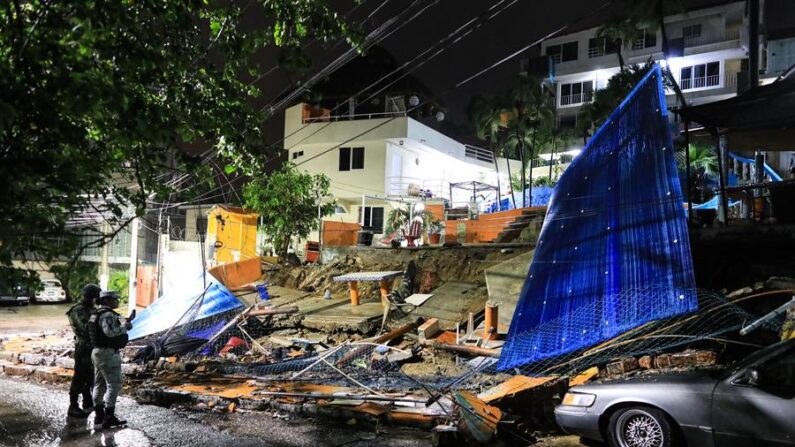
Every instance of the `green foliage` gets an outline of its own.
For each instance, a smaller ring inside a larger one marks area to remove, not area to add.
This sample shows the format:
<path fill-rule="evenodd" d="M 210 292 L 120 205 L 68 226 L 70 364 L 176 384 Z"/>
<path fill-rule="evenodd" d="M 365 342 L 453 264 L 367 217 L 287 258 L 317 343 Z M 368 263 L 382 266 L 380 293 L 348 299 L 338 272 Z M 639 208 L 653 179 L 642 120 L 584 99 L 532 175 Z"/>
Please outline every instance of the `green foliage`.
<path fill-rule="evenodd" d="M 597 31 L 596 37 L 603 38 L 609 42 L 613 42 L 617 43 L 617 55 L 620 69 L 623 70 L 625 65 L 623 55 L 623 50 L 635 39 L 641 34 L 637 21 L 631 18 L 613 18 L 600 27 Z"/>
<path fill-rule="evenodd" d="M 86 284 L 99 284 L 98 273 L 98 265 L 94 263 L 82 262 L 76 262 L 73 264 L 60 264 L 51 266 L 51 271 L 58 280 L 60 281 L 70 300 L 77 300 L 82 296 L 81 291 Z"/>
<path fill-rule="evenodd" d="M 707 146 L 691 144 L 689 148 L 689 156 L 691 168 L 698 170 L 703 170 L 705 175 L 714 177 L 718 175 L 718 159 L 712 148 Z"/>
<path fill-rule="evenodd" d="M 547 186 L 551 187 L 556 185 L 557 181 L 555 180 L 549 179 L 551 178 L 547 176 L 544 176 L 536 178 L 533 181 L 533 186 L 538 187 L 543 186 Z"/>
<path fill-rule="evenodd" d="M 444 225 L 442 221 L 438 219 L 431 219 L 428 225 L 428 230 L 429 234 L 441 234 L 444 229 Z"/>
<path fill-rule="evenodd" d="M 243 196 L 246 207 L 260 214 L 263 224 L 265 234 L 271 239 L 277 253 L 282 256 L 286 256 L 291 237 L 295 236 L 303 238 L 307 237 L 310 231 L 318 229 L 319 224 L 318 213 L 321 217 L 333 214 L 336 203 L 322 203 L 321 200 L 328 195 L 330 180 L 324 174 L 313 175 L 300 171 L 290 163 L 285 163 L 281 170 L 274 172 L 267 176 L 260 175 L 252 178 L 244 187 Z"/>
<path fill-rule="evenodd" d="M 409 220 L 409 213 L 408 209 L 402 207 L 394 208 L 388 213 L 386 223 L 386 230 L 387 234 L 396 232 L 405 225 Z"/>
<path fill-rule="evenodd" d="M 118 292 L 120 297 L 120 304 L 127 303 L 129 296 L 129 271 L 114 271 L 110 276 L 108 284 L 108 289 Z"/>
<path fill-rule="evenodd" d="M 16 0 L 0 4 L 0 176 L 5 179 L 5 189 L 0 198 L 0 279 L 9 276 L 12 259 L 30 257 L 47 262 L 72 255 L 81 247 L 75 227 L 67 225 L 71 216 L 85 212 L 103 216 L 115 230 L 124 227 L 134 215 L 143 216 L 148 198 L 161 198 L 173 192 L 163 180 L 162 173 L 185 173 L 196 179 L 209 178 L 209 168 L 195 154 L 215 148 L 230 161 L 228 172 L 241 168 L 245 173 L 261 172 L 263 137 L 259 128 L 266 114 L 254 106 L 260 95 L 258 88 L 246 82 L 262 75 L 260 50 L 269 44 L 297 48 L 308 37 L 324 41 L 341 36 L 357 42 L 360 36 L 329 8 L 325 0 L 261 0 L 250 2 L 185 1 L 150 2 L 126 0 L 113 2 Z M 98 246 L 110 239 L 110 235 L 95 231 L 93 245 Z"/>
<path fill-rule="evenodd" d="M 652 67 L 652 62 L 641 65 L 631 65 L 626 67 L 621 71 L 611 77 L 608 81 L 606 88 L 594 91 L 593 101 L 582 106 L 579 113 L 578 120 L 578 127 L 580 131 L 588 131 L 600 127 L 631 91 L 642 79 Z"/>

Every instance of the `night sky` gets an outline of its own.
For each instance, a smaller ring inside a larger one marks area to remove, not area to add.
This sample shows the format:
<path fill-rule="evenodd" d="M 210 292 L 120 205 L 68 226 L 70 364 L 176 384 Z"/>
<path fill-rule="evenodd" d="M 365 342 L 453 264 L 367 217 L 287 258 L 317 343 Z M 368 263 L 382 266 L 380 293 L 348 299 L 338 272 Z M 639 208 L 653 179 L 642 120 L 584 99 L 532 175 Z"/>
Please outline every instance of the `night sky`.
<path fill-rule="evenodd" d="M 568 32 L 595 26 L 615 13 L 615 9 L 605 9 L 596 14 L 588 14 L 607 1 L 593 0 L 517 0 L 512 6 L 412 73 L 421 82 L 437 95 L 446 91 L 462 80 L 558 28 L 570 24 Z M 499 0 L 440 0 L 422 14 L 383 41 L 381 45 L 401 63 L 409 60 L 444 37 L 470 19 L 484 12 Z M 447 125 L 454 137 L 465 139 L 468 124 L 465 112 L 467 104 L 474 95 L 504 93 L 518 74 L 520 59 L 538 54 L 538 45 L 531 49 L 463 86 L 438 98 L 447 108 Z M 384 5 L 363 27 L 369 30 L 410 6 L 413 0 L 364 0 L 350 17 L 360 22 L 377 7 Z M 768 22 L 769 27 L 778 29 L 795 27 L 795 0 L 768 0 L 768 8 L 771 12 Z M 343 43 L 330 50 L 333 45 L 312 43 L 306 50 L 313 60 L 312 72 L 319 70 L 348 48 Z M 260 83 L 266 100 L 271 100 L 289 88 L 289 82 L 281 71 L 276 70 Z M 282 116 L 278 114 L 265 125 L 269 141 L 278 141 L 282 136 Z M 710 0 L 684 0 L 686 8 L 709 6 L 726 2 Z M 349 1 L 338 1 L 332 3 L 342 13 L 349 11 L 354 4 Z M 275 61 L 274 54 L 266 54 L 262 57 Z M 582 21 L 571 24 L 578 17 L 586 17 Z M 427 5 L 434 0 L 420 0 Z M 263 66 L 273 66 L 270 61 Z"/>

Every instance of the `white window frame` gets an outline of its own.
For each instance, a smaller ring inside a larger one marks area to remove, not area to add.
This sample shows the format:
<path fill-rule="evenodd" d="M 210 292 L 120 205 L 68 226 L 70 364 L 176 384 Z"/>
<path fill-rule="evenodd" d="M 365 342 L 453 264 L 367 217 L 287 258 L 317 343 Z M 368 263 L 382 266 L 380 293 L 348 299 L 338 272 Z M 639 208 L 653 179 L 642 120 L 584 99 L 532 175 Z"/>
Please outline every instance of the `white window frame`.
<path fill-rule="evenodd" d="M 679 70 L 679 83 L 682 91 L 693 91 L 715 89 L 723 87 L 723 82 L 724 66 L 723 61 L 712 61 L 683 66 Z M 718 63 L 718 75 L 707 75 L 707 65 Z M 695 77 L 695 67 L 704 66 L 704 77 Z M 682 77 L 682 71 L 689 68 L 691 75 L 687 80 Z M 716 81 L 716 83 L 709 83 L 712 81 Z"/>
<path fill-rule="evenodd" d="M 580 81 L 564 82 L 560 82 L 558 86 L 558 108 L 575 107 L 592 101 L 595 90 L 595 80 L 589 79 Z M 581 90 L 579 94 L 575 94 L 563 95 L 563 89 L 564 85 L 575 85 L 581 83 Z M 582 86 L 586 83 L 591 83 L 591 97 L 585 102 L 585 90 Z"/>

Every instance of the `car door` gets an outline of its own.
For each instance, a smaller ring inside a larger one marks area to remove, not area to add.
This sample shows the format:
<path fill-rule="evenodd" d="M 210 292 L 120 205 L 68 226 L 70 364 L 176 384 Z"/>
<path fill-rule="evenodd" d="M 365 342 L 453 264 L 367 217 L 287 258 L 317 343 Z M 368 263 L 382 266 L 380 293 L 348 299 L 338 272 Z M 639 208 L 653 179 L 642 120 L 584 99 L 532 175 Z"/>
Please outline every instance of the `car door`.
<path fill-rule="evenodd" d="M 749 366 L 739 373 L 719 383 L 713 397 L 713 427 L 717 446 L 721 447 L 746 446 L 795 446 L 795 348 L 791 346 L 787 350 Z M 750 378 L 752 369 L 758 371 L 758 379 L 754 380 Z"/>

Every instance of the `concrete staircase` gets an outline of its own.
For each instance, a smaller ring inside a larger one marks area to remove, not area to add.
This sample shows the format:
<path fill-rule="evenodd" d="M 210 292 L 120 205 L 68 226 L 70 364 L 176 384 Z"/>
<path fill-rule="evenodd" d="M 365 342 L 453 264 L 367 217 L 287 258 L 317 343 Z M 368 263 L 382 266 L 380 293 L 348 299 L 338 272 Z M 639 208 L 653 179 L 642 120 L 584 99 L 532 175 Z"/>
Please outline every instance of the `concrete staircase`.
<path fill-rule="evenodd" d="M 546 211 L 546 207 L 535 207 L 523 210 L 519 216 L 516 216 L 514 220 L 506 225 L 493 241 L 495 243 L 505 243 L 513 241 L 519 237 L 523 231 L 532 224 L 537 225 L 539 230 L 544 218 Z"/>

